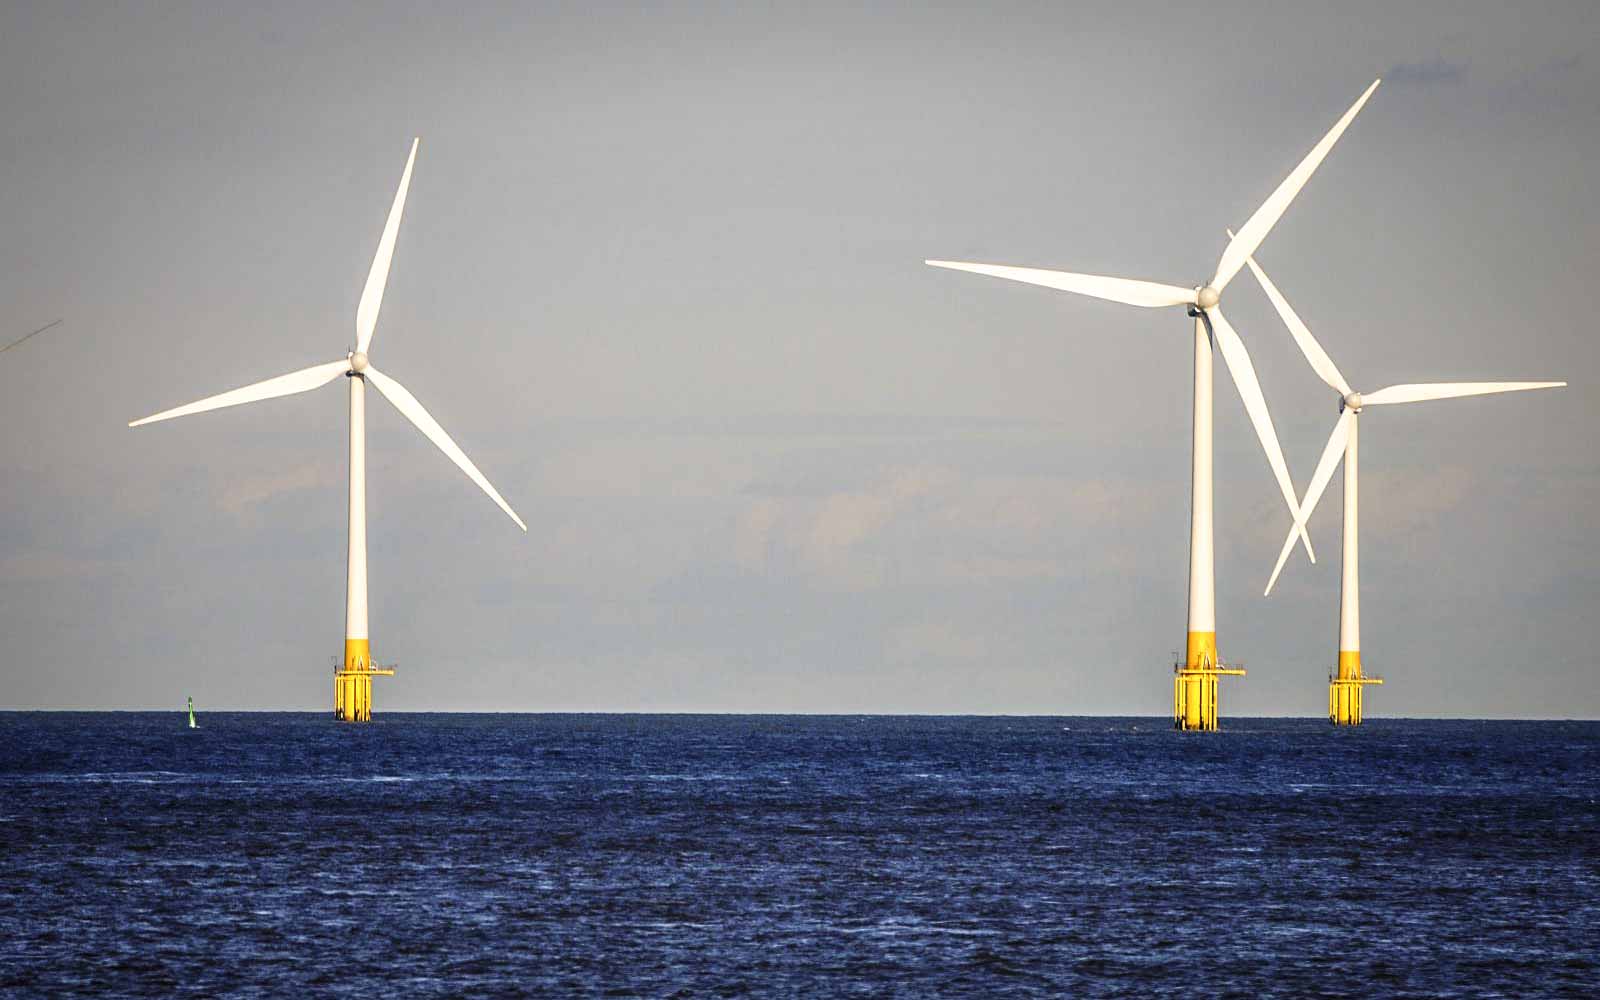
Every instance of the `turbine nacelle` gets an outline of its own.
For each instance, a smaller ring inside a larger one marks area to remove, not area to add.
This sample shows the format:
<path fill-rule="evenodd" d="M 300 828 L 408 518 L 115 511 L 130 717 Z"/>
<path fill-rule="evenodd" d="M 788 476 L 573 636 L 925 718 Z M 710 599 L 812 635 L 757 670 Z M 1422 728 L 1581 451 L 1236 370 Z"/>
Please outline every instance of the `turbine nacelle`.
<path fill-rule="evenodd" d="M 1296 531 L 1315 510 L 1338 464 L 1345 459 L 1347 445 L 1355 431 L 1356 419 L 1365 405 L 1383 405 L 1565 386 L 1564 382 L 1425 383 L 1393 385 L 1365 394 L 1352 390 L 1342 374 L 1312 333 L 1253 257 L 1247 258 L 1247 264 L 1295 340 L 1308 363 L 1325 384 L 1339 394 L 1340 412 L 1306 492 L 1300 500 L 1296 526 L 1289 531 L 1264 593 L 1270 593 L 1296 541 Z M 1341 645 L 1346 651 L 1353 647 Z M 1348 502 L 1354 504 L 1353 494 Z"/>

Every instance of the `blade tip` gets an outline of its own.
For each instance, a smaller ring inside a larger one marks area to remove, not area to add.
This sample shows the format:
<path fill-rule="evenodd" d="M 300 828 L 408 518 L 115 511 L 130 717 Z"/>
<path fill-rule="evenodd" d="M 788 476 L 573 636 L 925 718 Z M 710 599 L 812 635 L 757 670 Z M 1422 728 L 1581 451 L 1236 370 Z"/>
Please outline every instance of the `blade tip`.
<path fill-rule="evenodd" d="M 1288 553 L 1284 553 L 1275 567 L 1264 590 L 1263 597 L 1269 596 L 1275 587 L 1277 581 L 1280 577 L 1286 565 L 1288 557 Z"/>

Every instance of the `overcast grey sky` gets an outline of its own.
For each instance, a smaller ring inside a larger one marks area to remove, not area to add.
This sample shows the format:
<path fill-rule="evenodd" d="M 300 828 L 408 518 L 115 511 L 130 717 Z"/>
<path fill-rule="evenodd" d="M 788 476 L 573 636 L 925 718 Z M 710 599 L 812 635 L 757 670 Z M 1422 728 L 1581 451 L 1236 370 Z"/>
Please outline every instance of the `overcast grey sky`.
<path fill-rule="evenodd" d="M 1376 75 L 1380 89 L 1258 255 L 1356 387 L 1445 379 L 1566 378 L 1567 390 L 1372 410 L 1362 430 L 1364 661 L 1389 684 L 1369 695 L 1368 715 L 1600 716 L 1593 619 L 1600 606 L 1600 354 L 1590 304 L 1600 252 L 1600 6 L 1573 4 L 1221 4 L 1147 4 L 901 5 L 7 5 L 0 15 L 0 341 L 62 316 L 63 326 L 0 358 L 0 708 L 172 707 L 329 709 L 330 659 L 343 649 L 346 401 L 338 387 L 130 431 L 130 418 L 340 355 L 411 135 L 424 138 L 372 357 L 416 393 L 531 525 L 525 537 L 384 400 L 368 395 L 372 649 L 402 671 L 379 686 L 377 709 L 1167 713 L 1172 651 L 1183 643 L 1189 486 L 1189 320 L 923 266 L 924 257 L 989 260 L 1200 284 L 1226 239 Z M 1236 394 L 1218 365 L 1217 412 L 1218 643 L 1251 674 L 1226 686 L 1224 715 L 1321 715 L 1336 638 L 1340 499 L 1336 483 L 1311 522 L 1320 563 L 1295 556 L 1272 598 L 1259 596 L 1288 521 Z M 1337 409 L 1250 278 L 1230 289 L 1228 313 L 1252 352 L 1298 488 L 1308 479 Z"/>

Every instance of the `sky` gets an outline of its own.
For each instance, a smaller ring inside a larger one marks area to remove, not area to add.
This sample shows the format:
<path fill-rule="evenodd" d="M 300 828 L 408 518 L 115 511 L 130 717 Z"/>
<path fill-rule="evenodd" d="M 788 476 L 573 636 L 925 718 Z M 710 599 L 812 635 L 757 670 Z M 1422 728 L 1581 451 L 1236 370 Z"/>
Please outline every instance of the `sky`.
<path fill-rule="evenodd" d="M 0 709 L 180 708 L 330 710 L 331 663 L 343 650 L 347 404 L 342 386 L 130 430 L 129 419 L 346 354 L 356 305 L 413 134 L 423 139 L 371 359 L 416 394 L 530 525 L 526 536 L 376 393 L 368 395 L 371 646 L 399 675 L 377 681 L 376 710 L 1167 714 L 1186 608 L 1192 324 L 1179 310 L 1145 310 L 923 266 L 924 258 L 981 260 L 1202 284 L 1227 239 L 1376 76 L 1385 81 L 1256 256 L 1358 390 L 1428 380 L 1566 379 L 1558 390 L 1368 410 L 1361 424 L 1362 609 L 1368 716 L 1600 717 L 1600 674 L 1590 630 L 1600 605 L 1600 350 L 1588 304 L 1600 255 L 1600 8 L 1595 5 L 1222 3 L 1189 5 L 659 4 L 8 4 L 0 13 L 0 341 L 62 317 L 64 324 L 0 358 Z M 1250 675 L 1224 683 L 1223 716 L 1321 716 L 1337 645 L 1340 491 L 1336 480 L 1310 523 L 1318 564 L 1295 554 L 1271 598 L 1260 594 L 1290 521 L 1239 400 L 1219 363 L 1215 404 L 1218 646 Z M 1253 280 L 1241 274 L 1225 305 L 1253 357 L 1297 488 L 1303 490 L 1338 411 Z"/>

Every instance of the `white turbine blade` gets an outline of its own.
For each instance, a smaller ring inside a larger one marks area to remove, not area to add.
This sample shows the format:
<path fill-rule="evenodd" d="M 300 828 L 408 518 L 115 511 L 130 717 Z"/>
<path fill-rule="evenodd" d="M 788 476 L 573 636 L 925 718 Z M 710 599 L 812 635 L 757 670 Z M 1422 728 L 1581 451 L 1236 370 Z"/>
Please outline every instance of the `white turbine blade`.
<path fill-rule="evenodd" d="M 1264 590 L 1263 597 L 1269 596 L 1284 566 L 1289 555 L 1293 549 L 1298 536 L 1294 526 L 1291 526 L 1284 542 L 1269 580 Z"/>
<path fill-rule="evenodd" d="M 1349 395 L 1352 390 L 1340 372 L 1304 323 L 1253 258 L 1246 260 L 1254 275 L 1290 331 L 1312 368 L 1326 384 L 1340 393 L 1341 397 Z"/>
<path fill-rule="evenodd" d="M 420 139 L 414 138 L 410 153 L 371 267 L 358 307 L 356 322 L 357 341 L 356 352 L 366 352 L 373 337 L 384 294 Z"/>
<path fill-rule="evenodd" d="M 1204 311 L 1210 322 L 1217 345 L 1221 351 L 1266 455 L 1268 461 L 1310 560 L 1315 563 L 1315 556 L 1300 511 L 1273 424 L 1247 349 L 1217 307 Z"/>
<path fill-rule="evenodd" d="M 1377 405 L 1420 401 L 1558 387 L 1565 387 L 1566 382 L 1487 382 L 1483 383 L 1439 383 L 1394 385 L 1362 396 L 1361 405 L 1373 404 Z"/>
<path fill-rule="evenodd" d="M 527 526 L 447 433 L 406 388 L 396 381 L 369 366 L 363 374 L 395 407 L 438 447 L 520 527 L 526 532 Z"/>
<path fill-rule="evenodd" d="M 1375 80 L 1355 103 L 1248 220 L 1226 247 L 1211 285 L 1221 292 L 1253 254 L 1363 106 L 1382 80 Z"/>
<path fill-rule="evenodd" d="M 927 265 L 965 271 L 1043 286 L 1142 307 L 1159 307 L 1192 304 L 1196 301 L 1196 291 L 1189 289 L 1145 281 L 1022 267 L 936 260 L 926 260 Z"/>
<path fill-rule="evenodd" d="M 348 360 L 342 359 L 272 378 L 152 415 L 129 423 L 129 428 L 173 418 L 266 399 L 309 391 L 332 381 L 350 370 Z"/>
<path fill-rule="evenodd" d="M 1308 522 L 1326 489 L 1333 474 L 1342 458 L 1357 411 L 1346 408 L 1341 414 L 1333 429 L 1300 507 L 1301 524 Z M 1296 529 L 1291 527 L 1263 595 L 1269 595 L 1283 567 L 1297 537 Z"/>

